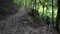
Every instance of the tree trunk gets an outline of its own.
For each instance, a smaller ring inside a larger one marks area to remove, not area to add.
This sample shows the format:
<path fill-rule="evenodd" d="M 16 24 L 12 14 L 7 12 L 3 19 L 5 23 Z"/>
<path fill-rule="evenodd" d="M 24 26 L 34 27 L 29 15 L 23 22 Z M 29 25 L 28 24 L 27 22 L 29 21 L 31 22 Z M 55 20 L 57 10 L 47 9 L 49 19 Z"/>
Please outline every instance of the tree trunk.
<path fill-rule="evenodd" d="M 36 9 L 36 0 L 35 1 L 35 11 Z"/>
<path fill-rule="evenodd" d="M 58 9 L 56 21 L 56 30 L 59 32 L 58 26 L 59 27 L 60 15 L 60 4 L 59 0 L 58 1 Z"/>
<path fill-rule="evenodd" d="M 54 11 L 53 6 L 54 8 L 53 4 L 53 0 L 52 1 L 52 25 L 54 25 Z"/>

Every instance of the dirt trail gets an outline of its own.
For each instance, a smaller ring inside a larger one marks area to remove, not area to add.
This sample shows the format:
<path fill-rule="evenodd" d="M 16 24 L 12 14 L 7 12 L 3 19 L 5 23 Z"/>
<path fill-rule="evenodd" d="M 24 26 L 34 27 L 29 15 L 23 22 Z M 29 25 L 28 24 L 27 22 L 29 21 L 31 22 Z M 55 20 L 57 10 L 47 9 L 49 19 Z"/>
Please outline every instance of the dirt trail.
<path fill-rule="evenodd" d="M 23 18 L 21 16 L 28 13 L 25 11 L 25 7 L 21 7 L 16 14 L 13 15 L 7 18 L 7 20 L 3 21 L 0 22 L 0 34 L 59 34 L 56 31 L 52 30 L 52 28 L 49 28 L 49 30 L 48 31 L 46 31 L 47 28 L 46 28 L 46 26 L 40 26 L 40 27 L 38 27 L 37 29 L 32 27 L 32 26 L 29 26 L 25 24 L 25 22 L 29 22 L 25 20 L 25 21 L 23 19 L 25 19 L 25 17 Z M 5 26 L 4 26 L 4 23 L 5 23 Z M 6 28 L 4 29 L 4 27 Z M 21 17 L 21 18 L 20 17 Z M 26 17 L 27 18 L 27 17 Z M 29 18 L 29 17 L 28 17 Z M 2 32 L 2 33 L 1 33 Z"/>

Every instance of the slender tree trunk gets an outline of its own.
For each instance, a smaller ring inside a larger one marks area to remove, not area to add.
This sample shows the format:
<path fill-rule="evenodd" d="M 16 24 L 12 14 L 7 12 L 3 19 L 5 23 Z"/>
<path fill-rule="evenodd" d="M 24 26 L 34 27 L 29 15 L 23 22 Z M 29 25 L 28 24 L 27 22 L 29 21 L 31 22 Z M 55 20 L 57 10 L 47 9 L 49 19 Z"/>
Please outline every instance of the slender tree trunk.
<path fill-rule="evenodd" d="M 33 8 L 32 5 L 33 7 L 32 3 L 33 5 L 32 0 L 30 0 L 31 2 L 31 8 Z"/>
<path fill-rule="evenodd" d="M 59 19 L 60 19 L 59 15 L 57 15 L 56 22 L 56 30 L 59 32 L 58 26 L 59 28 Z"/>
<path fill-rule="evenodd" d="M 43 7 L 43 17 L 44 15 L 44 5 Z"/>
<path fill-rule="evenodd" d="M 48 8 L 46 5 L 46 15 L 48 14 L 48 10 L 47 12 Z"/>
<path fill-rule="evenodd" d="M 59 32 L 58 26 L 59 27 L 60 15 L 60 4 L 59 0 L 58 1 L 58 9 L 56 21 L 56 30 Z"/>
<path fill-rule="evenodd" d="M 54 13 L 53 4 L 53 0 L 52 1 L 52 25 L 54 25 Z"/>
<path fill-rule="evenodd" d="M 43 4 L 43 8 L 42 17 L 44 23 L 44 6 Z"/>
<path fill-rule="evenodd" d="M 35 1 L 35 11 L 36 9 L 36 0 Z"/>
<path fill-rule="evenodd" d="M 24 7 L 25 5 L 25 1 L 27 0 L 24 0 Z"/>

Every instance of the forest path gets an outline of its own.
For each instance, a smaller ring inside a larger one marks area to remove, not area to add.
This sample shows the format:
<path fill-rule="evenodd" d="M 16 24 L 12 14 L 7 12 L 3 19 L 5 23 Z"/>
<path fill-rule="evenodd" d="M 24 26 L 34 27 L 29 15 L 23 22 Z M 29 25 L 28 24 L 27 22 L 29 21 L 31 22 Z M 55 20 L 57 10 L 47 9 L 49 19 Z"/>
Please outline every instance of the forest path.
<path fill-rule="evenodd" d="M 48 26 L 40 26 L 39 28 L 38 26 L 36 30 L 36 28 L 28 27 L 28 30 L 27 28 L 28 31 L 25 31 L 25 34 L 59 34 L 51 28 L 50 27 L 48 31 L 46 31 L 47 27 Z M 16 16 L 20 15 L 20 16 L 27 13 L 26 11 L 25 13 L 25 8 L 24 7 L 20 7 L 23 8 L 19 10 L 20 12 L 19 13 L 14 16 Z"/>
<path fill-rule="evenodd" d="M 51 28 L 50 27 L 48 31 L 45 30 L 47 29 L 46 26 L 39 26 L 41 27 L 37 27 L 37 29 L 35 28 L 29 27 L 25 28 L 28 30 L 25 30 L 25 34 L 59 34 Z M 18 17 L 28 13 L 28 11 L 27 13 L 25 7 L 21 7 L 20 9 L 19 7 L 18 14 L 17 12 L 14 16 L 13 14 L 13 18 L 15 16 L 16 17 L 17 16 Z"/>
<path fill-rule="evenodd" d="M 28 18 L 26 17 L 28 16 L 22 17 L 21 18 L 22 15 L 27 14 L 27 13 L 24 7 L 21 7 L 16 14 L 13 15 L 9 17 L 5 20 L 0 22 L 0 30 L 0 34 L 2 34 L 1 32 L 3 32 L 3 34 L 55 34 L 59 34 L 51 28 L 50 27 L 48 31 L 45 30 L 47 29 L 45 25 L 44 26 L 40 26 L 36 28 L 33 27 L 25 24 L 25 22 L 26 22 L 30 23 L 26 20 L 25 19 L 25 17 Z M 30 15 L 29 19 L 31 17 Z M 29 11 L 28 10 L 28 12 L 29 12 Z M 36 26 L 35 25 L 35 27 L 36 27 Z"/>

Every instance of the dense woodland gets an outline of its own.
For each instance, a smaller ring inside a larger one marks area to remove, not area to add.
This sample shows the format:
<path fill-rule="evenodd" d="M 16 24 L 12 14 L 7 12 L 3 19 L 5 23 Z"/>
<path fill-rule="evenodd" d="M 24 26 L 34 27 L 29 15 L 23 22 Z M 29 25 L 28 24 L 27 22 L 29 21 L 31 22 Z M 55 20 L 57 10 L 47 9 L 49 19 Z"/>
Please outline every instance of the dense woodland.
<path fill-rule="evenodd" d="M 37 10 L 40 16 L 44 18 L 42 18 L 45 22 L 46 16 L 49 16 L 51 21 L 52 25 L 53 23 L 52 22 L 56 22 L 57 10 L 58 12 L 57 8 L 58 9 L 57 5 L 58 7 L 57 0 L 14 0 L 13 2 L 15 3 L 17 7 L 24 6 L 32 9 Z"/>
<path fill-rule="evenodd" d="M 60 21 L 59 23 L 60 19 L 60 9 L 59 0 L 0 0 L 0 17 L 1 15 L 0 20 L 3 20 L 1 19 L 5 17 L 3 16 L 7 16 L 12 15 L 18 12 L 16 11 L 21 7 L 23 6 L 27 8 L 30 8 L 32 11 L 32 12 L 28 14 L 33 15 L 31 16 L 35 17 L 35 15 L 32 14 L 34 13 L 35 14 L 37 13 L 33 11 L 35 11 L 37 11 L 37 12 L 40 17 L 41 18 L 43 19 L 41 19 L 45 25 L 46 16 L 49 16 L 52 26 L 55 26 L 57 31 L 59 32 L 60 28 Z"/>

